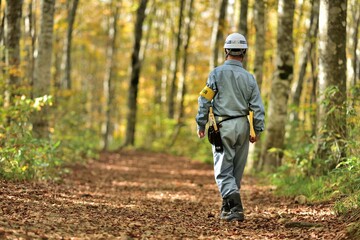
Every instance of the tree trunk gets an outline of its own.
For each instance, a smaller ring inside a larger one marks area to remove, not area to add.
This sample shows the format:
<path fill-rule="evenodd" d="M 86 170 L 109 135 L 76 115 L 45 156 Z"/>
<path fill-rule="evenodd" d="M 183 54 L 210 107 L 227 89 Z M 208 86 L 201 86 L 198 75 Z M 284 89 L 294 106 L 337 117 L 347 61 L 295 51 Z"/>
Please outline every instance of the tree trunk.
<path fill-rule="evenodd" d="M 73 0 L 70 9 L 68 9 L 68 26 L 67 33 L 64 44 L 64 49 L 62 62 L 61 66 L 62 74 L 61 85 L 63 89 L 71 89 L 72 85 L 71 76 L 71 54 L 72 36 L 75 19 L 77 7 L 79 2 L 79 0 Z"/>
<path fill-rule="evenodd" d="M 319 83 L 318 112 L 317 151 L 317 157 L 327 162 L 326 169 L 333 169 L 345 156 L 346 124 L 346 102 L 347 98 L 346 93 L 346 23 L 347 0 L 340 1 L 320 0 L 319 44 Z"/>
<path fill-rule="evenodd" d="M 223 50 L 223 45 L 224 41 L 223 41 L 226 24 L 226 11 L 228 3 L 228 0 L 221 0 L 221 3 L 217 20 L 214 24 L 212 34 L 211 44 L 212 48 L 212 55 L 210 63 L 210 68 L 211 70 L 217 66 L 218 65 L 219 51 L 220 49 Z"/>
<path fill-rule="evenodd" d="M 154 86 L 154 92 L 155 94 L 154 99 L 154 103 L 155 107 L 157 105 L 161 106 L 162 104 L 162 82 L 164 63 L 163 56 L 162 54 L 158 54 L 156 57 L 155 63 L 156 73 L 155 71 Z M 162 34 L 165 30 L 165 24 L 163 20 L 165 16 L 164 10 L 158 9 L 156 9 L 156 14 L 157 20 L 155 24 L 155 29 L 157 37 L 158 36 L 156 44 L 156 50 L 158 53 L 162 53 L 164 50 L 165 37 L 164 34 Z"/>
<path fill-rule="evenodd" d="M 6 13 L 6 32 L 5 41 L 6 53 L 5 57 L 8 70 L 8 77 L 7 84 L 8 82 L 9 91 L 6 102 L 10 103 L 12 97 L 19 94 L 20 78 L 20 46 L 21 24 L 22 10 L 23 0 L 7 0 Z"/>
<path fill-rule="evenodd" d="M 31 0 L 27 6 L 27 10 L 26 15 L 24 18 L 24 39 L 25 45 L 24 47 L 25 51 L 25 55 L 24 59 L 27 64 L 24 80 L 26 79 L 27 83 L 31 83 L 32 82 L 33 70 L 31 66 L 33 66 L 34 57 L 33 56 L 34 49 L 31 41 L 32 37 L 33 25 L 33 0 Z"/>
<path fill-rule="evenodd" d="M 294 0 L 279 0 L 278 7 L 278 20 L 277 43 L 277 57 L 276 61 L 277 69 L 276 73 L 271 85 L 270 102 L 268 112 L 268 122 L 266 132 L 266 137 L 262 151 L 262 162 L 264 165 L 265 170 L 269 171 L 281 165 L 284 147 L 285 128 L 287 117 L 287 106 L 290 89 L 290 84 L 293 77 L 293 66 L 294 62 L 293 39 L 292 35 L 293 31 L 293 22 L 295 2 Z"/>
<path fill-rule="evenodd" d="M 311 54 L 310 58 L 311 74 L 311 79 L 312 83 L 311 84 L 311 88 L 310 105 L 315 105 L 313 104 L 317 102 L 317 83 L 318 79 L 317 70 L 317 62 L 318 56 L 317 51 L 312 51 Z M 310 113 L 311 125 L 311 137 L 316 136 L 317 118 L 315 110 Z"/>
<path fill-rule="evenodd" d="M 240 34 L 244 35 L 247 39 L 248 31 L 247 25 L 248 7 L 248 0 L 241 0 L 240 13 L 238 30 Z M 246 58 L 247 58 L 245 55 L 245 58 L 242 64 L 245 69 L 247 65 Z M 254 4 L 256 5 L 259 4 L 263 4 L 263 2 L 262 0 L 258 1 L 256 0 Z"/>
<path fill-rule="evenodd" d="M 290 115 L 290 120 L 297 124 L 298 120 L 298 113 L 300 104 L 300 100 L 303 88 L 303 85 L 306 73 L 307 64 L 313 50 L 313 46 L 315 45 L 316 41 L 318 28 L 319 8 L 319 0 L 312 0 L 312 7 L 310 17 L 310 23 L 303 46 L 302 53 L 300 59 L 300 69 L 298 79 L 296 82 L 295 93 L 294 91 L 292 101 L 294 108 Z"/>
<path fill-rule="evenodd" d="M 6 9 L 2 10 L 1 4 L 0 5 L 1 20 L 0 33 L 0 45 L 4 46 L 5 44 L 5 39 L 4 35 L 5 29 L 5 21 L 6 15 L 5 10 Z M 4 68 L 2 68 L 0 80 L 0 84 L 4 86 L 5 85 L 4 83 L 6 76 L 6 69 Z M 5 55 L 6 55 L 5 50 L 6 49 L 0 49 L 0 61 L 4 63 L 6 62 Z M 4 95 L 2 96 L 5 98 L 5 102 L 6 100 L 6 96 L 5 89 L 1 88 Z M 4 105 L 6 105 L 6 102 L 5 103 Z M 1 3 L 1 0 L 0 1 L 0 3 Z"/>
<path fill-rule="evenodd" d="M 193 8 L 194 2 L 194 0 L 188 0 L 190 1 L 188 5 L 188 11 L 189 13 L 187 18 L 186 19 L 186 28 L 187 26 L 185 37 L 183 53 L 182 74 L 180 78 L 178 94 L 177 96 L 179 104 L 179 108 L 177 118 L 177 126 L 176 126 L 170 146 L 172 146 L 175 142 L 180 132 L 181 128 L 184 124 L 184 99 L 186 92 L 186 82 L 187 72 L 188 62 L 187 64 L 188 56 L 188 50 L 190 42 L 191 36 L 192 23 L 194 10 Z"/>
<path fill-rule="evenodd" d="M 33 95 L 35 98 L 50 94 L 52 53 L 52 46 L 53 30 L 54 20 L 55 0 L 43 0 L 41 6 L 41 17 L 40 32 L 38 38 L 38 54 L 35 60 L 34 78 L 33 89 Z M 34 134 L 38 137 L 48 137 L 49 133 L 48 128 L 48 118 L 47 114 L 48 110 L 45 108 L 43 110 L 34 114 L 33 127 Z"/>
<path fill-rule="evenodd" d="M 111 119 L 112 101 L 114 97 L 114 92 L 113 85 L 115 66 L 114 57 L 116 54 L 116 46 L 117 28 L 117 24 L 119 16 L 119 7 L 116 2 L 112 3 L 111 6 L 113 14 L 110 20 L 108 35 L 109 42 L 107 50 L 107 58 L 106 71 L 103 86 L 104 95 L 105 101 L 104 109 L 105 115 L 104 113 L 105 120 L 103 123 L 102 131 L 103 137 L 103 150 L 107 150 L 109 145 L 109 141 L 111 136 Z"/>
<path fill-rule="evenodd" d="M 0 16 L 1 16 L 0 19 L 1 19 L 0 34 L 0 42 L 3 46 L 4 44 L 4 38 L 5 22 L 5 18 L 6 16 L 5 9 L 4 9 Z M 0 12 L 3 8 L 2 7 L 2 1 L 0 0 Z"/>
<path fill-rule="evenodd" d="M 255 78 L 257 82 L 259 88 L 261 92 L 261 90 L 263 79 L 263 71 L 265 55 L 265 25 L 266 27 L 265 18 L 265 7 L 264 0 L 257 0 L 254 4 L 254 22 L 256 33 L 255 40 L 255 44 L 254 49 L 255 47 L 254 72 Z M 259 141 L 255 144 L 255 148 L 250 148 L 250 151 L 252 151 L 253 158 L 253 162 L 252 166 L 254 166 L 259 171 L 261 152 L 262 143 L 263 142 Z"/>
<path fill-rule="evenodd" d="M 358 74 L 359 70 L 357 66 L 358 66 L 358 61 L 357 56 L 359 36 L 360 16 L 360 8 L 359 1 L 357 0 L 353 0 L 351 6 L 350 4 L 351 10 L 352 20 L 352 24 L 349 28 L 349 44 L 349 49 L 351 52 L 351 62 L 352 70 L 350 76 L 349 83 L 350 81 L 350 86 L 355 86 L 357 82 L 357 80 L 359 76 Z"/>
<path fill-rule="evenodd" d="M 36 0 L 34 0 L 32 6 L 31 10 L 28 10 L 32 12 L 31 21 L 30 25 L 31 25 L 31 59 L 29 68 L 29 83 L 32 88 L 34 84 L 35 66 L 35 54 L 36 44 L 37 30 L 36 11 L 38 3 L 38 1 Z M 31 92 L 31 97 L 33 97 L 33 92 Z"/>
<path fill-rule="evenodd" d="M 255 44 L 254 48 L 255 48 L 254 70 L 255 80 L 256 78 L 260 91 L 261 89 L 263 78 L 263 68 L 264 64 L 265 46 L 265 7 L 264 0 L 257 0 L 254 4 L 254 18 L 256 34 Z"/>
<path fill-rule="evenodd" d="M 170 85 L 169 105 L 168 110 L 168 117 L 170 118 L 174 118 L 175 110 L 175 100 L 177 88 L 177 83 L 176 78 L 177 80 L 178 63 L 180 59 L 180 50 L 182 43 L 182 35 L 183 15 L 183 11 L 185 3 L 185 0 L 180 0 L 179 18 L 178 23 L 178 29 L 176 45 L 175 52 L 175 57 L 172 72 L 172 77 Z"/>
<path fill-rule="evenodd" d="M 141 62 L 139 58 L 139 54 L 141 43 L 142 36 L 143 32 L 142 26 L 146 16 L 145 11 L 148 0 L 140 0 L 140 4 L 137 10 L 137 17 L 134 32 L 134 45 L 131 60 L 131 65 L 132 69 L 131 73 L 129 90 L 128 97 L 128 107 L 127 120 L 126 137 L 124 145 L 126 146 L 131 145 L 133 146 L 135 142 L 136 112 L 137 110 L 137 104 L 138 86 L 141 67 Z"/>
<path fill-rule="evenodd" d="M 194 11 L 193 7 L 194 3 L 194 0 L 189 0 L 188 9 L 189 14 L 186 20 L 186 28 L 187 26 L 185 37 L 183 52 L 182 72 L 179 84 L 179 90 L 177 96 L 179 104 L 179 109 L 177 119 L 178 124 L 180 124 L 183 122 L 184 110 L 184 99 L 186 91 L 186 79 L 187 75 L 188 59 L 188 50 L 190 42 L 191 36 L 192 23 Z"/>

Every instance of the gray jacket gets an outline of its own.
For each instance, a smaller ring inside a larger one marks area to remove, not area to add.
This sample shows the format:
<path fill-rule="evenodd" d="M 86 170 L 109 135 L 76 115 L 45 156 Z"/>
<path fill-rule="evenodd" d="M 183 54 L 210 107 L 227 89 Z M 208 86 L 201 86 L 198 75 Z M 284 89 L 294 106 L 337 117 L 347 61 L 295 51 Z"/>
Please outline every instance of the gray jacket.
<path fill-rule="evenodd" d="M 213 106 L 214 114 L 218 116 L 234 116 L 247 115 L 250 110 L 254 111 L 254 128 L 257 135 L 264 130 L 264 119 L 265 115 L 264 108 L 258 87 L 255 79 L 252 74 L 251 74 L 244 69 L 241 62 L 236 60 L 226 60 L 224 64 L 214 69 L 209 75 L 206 85 L 214 91 L 215 95 L 211 101 L 202 96 L 198 97 L 198 112 L 196 118 L 197 125 L 199 130 L 205 130 L 205 126 L 208 120 L 208 115 L 210 106 Z"/>

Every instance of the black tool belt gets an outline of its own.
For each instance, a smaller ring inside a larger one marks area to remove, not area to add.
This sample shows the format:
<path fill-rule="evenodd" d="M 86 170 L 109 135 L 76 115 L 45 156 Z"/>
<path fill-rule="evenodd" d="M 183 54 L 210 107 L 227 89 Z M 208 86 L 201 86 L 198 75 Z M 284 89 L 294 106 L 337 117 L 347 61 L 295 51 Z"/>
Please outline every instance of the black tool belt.
<path fill-rule="evenodd" d="M 225 121 L 237 118 L 246 117 L 247 115 L 231 116 L 219 116 L 215 115 L 215 118 L 218 125 L 220 128 L 220 124 Z"/>

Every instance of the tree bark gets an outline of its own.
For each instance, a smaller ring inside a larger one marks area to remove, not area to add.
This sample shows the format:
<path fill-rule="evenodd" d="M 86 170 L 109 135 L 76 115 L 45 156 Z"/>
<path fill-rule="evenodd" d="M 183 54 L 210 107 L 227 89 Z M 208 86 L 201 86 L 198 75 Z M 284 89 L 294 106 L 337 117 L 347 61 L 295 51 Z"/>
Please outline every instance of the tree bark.
<path fill-rule="evenodd" d="M 179 18 L 178 23 L 178 30 L 176 43 L 175 54 L 174 64 L 173 65 L 174 67 L 172 71 L 172 77 L 170 85 L 169 103 L 168 112 L 168 117 L 172 119 L 173 117 L 174 119 L 175 109 L 175 100 L 177 89 L 177 79 L 178 63 L 180 59 L 181 50 L 180 50 L 182 43 L 182 35 L 183 15 L 183 11 L 185 4 L 185 0 L 180 0 Z"/>
<path fill-rule="evenodd" d="M 51 75 L 52 53 L 52 48 L 53 30 L 54 20 L 55 0 L 43 0 L 41 4 L 41 15 L 40 32 L 38 38 L 38 54 L 35 60 L 34 78 L 33 89 L 33 95 L 35 98 L 50 94 Z M 33 129 L 35 136 L 43 138 L 48 137 L 49 133 L 48 126 L 48 112 L 46 107 L 41 111 L 36 113 L 33 122 Z"/>
<path fill-rule="evenodd" d="M 287 106 L 290 90 L 290 86 L 293 76 L 294 55 L 293 46 L 293 39 L 292 35 L 293 31 L 293 21 L 295 4 L 295 0 L 279 0 L 278 7 L 278 20 L 277 43 L 277 57 L 276 61 L 277 69 L 273 80 L 271 86 L 270 100 L 268 112 L 268 122 L 266 130 L 266 137 L 262 151 L 262 161 L 265 170 L 270 171 L 281 165 L 281 161 L 283 156 L 285 132 L 285 128 L 287 117 Z"/>
<path fill-rule="evenodd" d="M 134 34 L 134 45 L 131 60 L 131 65 L 132 69 L 131 73 L 129 90 L 128 97 L 128 107 L 127 120 L 126 137 L 125 141 L 124 146 L 129 146 L 129 145 L 133 146 L 135 143 L 135 136 L 136 118 L 137 104 L 138 86 L 141 68 L 141 62 L 139 58 L 139 54 L 141 43 L 142 36 L 143 32 L 142 26 L 146 16 L 145 11 L 148 0 L 140 0 L 140 4 L 137 10 L 137 17 L 135 25 Z"/>
<path fill-rule="evenodd" d="M 64 44 L 64 49 L 62 62 L 61 66 L 62 74 L 63 76 L 61 81 L 61 85 L 63 89 L 71 89 L 72 85 L 71 76 L 71 56 L 72 36 L 77 9 L 79 1 L 80 0 L 73 0 L 70 8 L 68 11 L 68 26 L 67 33 Z"/>
<path fill-rule="evenodd" d="M 9 89 L 9 93 L 7 97 L 7 102 L 11 102 L 11 98 L 19 94 L 20 78 L 20 44 L 21 28 L 21 24 L 22 10 L 23 0 L 7 0 L 6 13 L 6 24 L 5 41 L 6 53 L 5 57 L 8 70 L 8 79 L 7 81 Z"/>
<path fill-rule="evenodd" d="M 248 29 L 247 25 L 248 11 L 248 0 L 241 0 L 240 13 L 238 30 L 240 34 L 244 35 L 247 40 L 248 37 Z M 245 55 L 245 58 L 242 64 L 245 69 L 247 65 L 246 57 Z M 263 5 L 263 1 L 258 1 L 256 0 L 254 4 L 262 4 L 257 2 L 262 2 Z"/>
<path fill-rule="evenodd" d="M 211 70 L 217 66 L 218 65 L 219 53 L 219 49 L 223 50 L 223 45 L 224 41 L 223 41 L 226 24 L 226 11 L 228 3 L 228 0 L 221 0 L 221 2 L 218 15 L 217 20 L 214 24 L 212 34 L 211 44 L 212 48 L 212 55 L 210 63 L 210 68 Z"/>
<path fill-rule="evenodd" d="M 116 1 L 111 6 L 113 14 L 110 20 L 108 35 L 109 42 L 107 50 L 107 58 L 106 71 L 103 86 L 105 102 L 104 108 L 105 115 L 104 113 L 105 120 L 103 124 L 102 130 L 103 130 L 102 134 L 103 142 L 103 150 L 107 150 L 109 146 L 109 143 L 111 135 L 111 119 L 112 101 L 114 97 L 114 91 L 113 86 L 115 66 L 114 57 L 116 54 L 116 48 L 117 28 L 117 24 L 119 16 L 119 7 Z"/>
<path fill-rule="evenodd" d="M 347 98 L 346 91 L 346 26 L 347 0 L 340 1 L 320 0 L 319 44 L 319 86 L 318 109 L 317 156 L 320 159 L 327 160 L 327 169 L 333 169 L 345 156 L 346 122 L 346 102 Z"/>

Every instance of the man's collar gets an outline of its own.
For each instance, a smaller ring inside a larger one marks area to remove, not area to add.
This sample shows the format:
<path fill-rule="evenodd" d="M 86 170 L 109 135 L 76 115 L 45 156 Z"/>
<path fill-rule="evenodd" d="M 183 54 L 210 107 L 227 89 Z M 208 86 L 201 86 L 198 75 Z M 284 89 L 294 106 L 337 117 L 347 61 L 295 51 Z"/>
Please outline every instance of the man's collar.
<path fill-rule="evenodd" d="M 226 60 L 224 64 L 229 65 L 234 65 L 238 66 L 243 67 L 242 63 L 241 62 L 237 60 L 231 60 L 233 59 L 229 60 Z"/>

